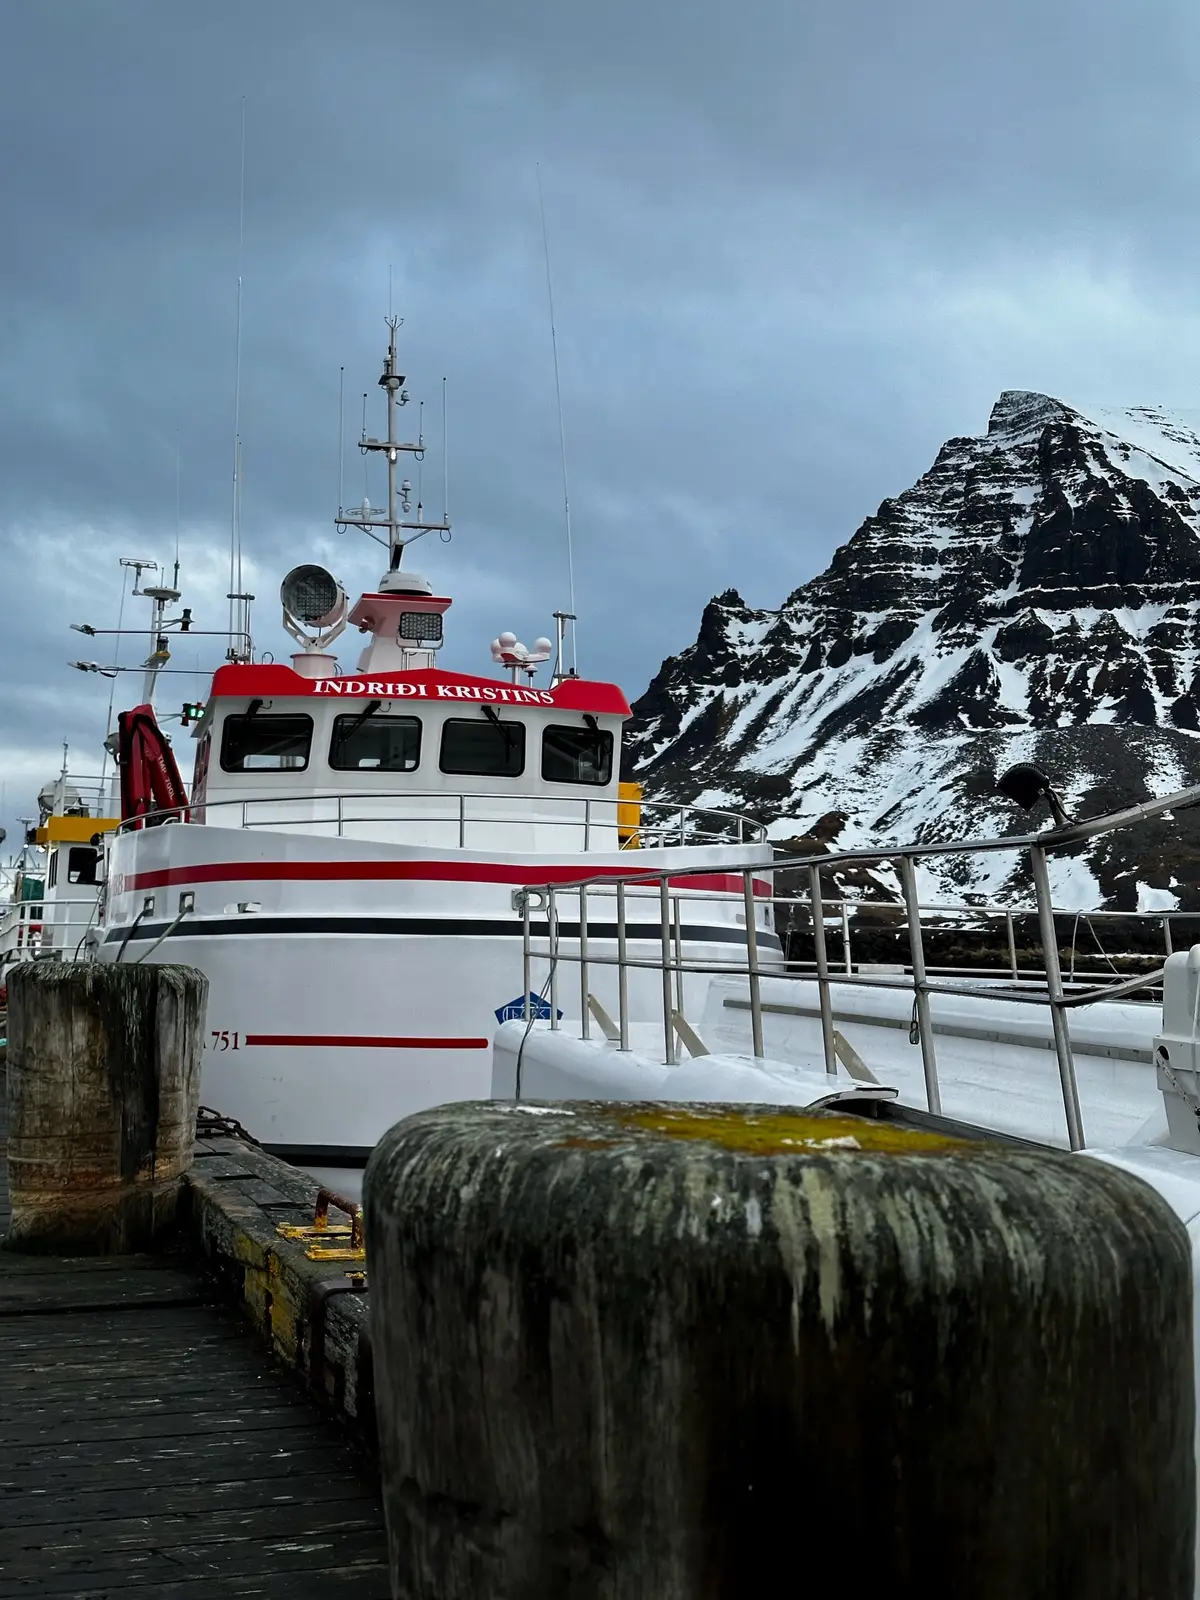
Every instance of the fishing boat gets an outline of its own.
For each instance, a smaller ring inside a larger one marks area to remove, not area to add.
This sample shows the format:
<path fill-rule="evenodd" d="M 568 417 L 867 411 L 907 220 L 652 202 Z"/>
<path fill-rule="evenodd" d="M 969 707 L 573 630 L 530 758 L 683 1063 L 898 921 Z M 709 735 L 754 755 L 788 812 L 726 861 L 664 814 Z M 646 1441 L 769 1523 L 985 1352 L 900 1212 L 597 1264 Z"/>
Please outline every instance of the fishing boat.
<path fill-rule="evenodd" d="M 48 957 L 75 959 L 98 914 L 103 865 L 103 835 L 118 826 L 104 777 L 70 774 L 65 746 L 61 773 L 38 793 L 38 816 L 27 821 L 22 844 L 3 874 L 5 903 L 0 911 L 0 985 L 6 969 L 17 962 Z"/>
<path fill-rule="evenodd" d="M 118 718 L 121 820 L 108 841 L 103 917 L 89 936 L 88 953 L 101 961 L 184 961 L 210 978 L 203 1098 L 244 1124 L 267 1147 L 311 1168 L 360 1166 L 386 1127 L 421 1107 L 490 1093 L 492 1036 L 505 1016 L 548 1014 L 550 1002 L 530 985 L 522 938 L 546 920 L 524 893 L 531 883 L 624 876 L 632 859 L 648 871 L 701 867 L 675 901 L 670 939 L 700 965 L 745 942 L 748 918 L 765 964 L 783 962 L 770 908 L 772 849 L 761 825 L 725 811 L 647 804 L 620 779 L 621 735 L 630 705 L 618 685 L 582 678 L 567 660 L 572 614 L 556 612 L 556 634 L 527 649 L 509 632 L 491 641 L 489 675 L 457 673 L 438 666 L 451 600 L 405 562 L 407 547 L 431 532 L 449 538 L 449 515 L 431 521 L 411 499 L 400 458 L 424 455 L 424 435 L 406 443 L 396 431 L 406 393 L 397 350 L 397 319 L 391 318 L 382 376 L 388 431 L 359 445 L 387 462 L 387 505 L 339 507 L 336 522 L 380 541 L 388 561 L 376 588 L 350 603 L 335 575 L 310 562 L 292 569 L 280 586 L 284 625 L 297 645 L 288 665 L 254 655 L 246 618 L 196 712 L 191 793 L 149 704 Z M 585 898 L 572 926 L 554 930 L 601 953 L 658 944 L 663 931 L 660 899 L 631 893 L 621 921 L 588 918 Z M 657 977 L 631 968 L 623 978 L 626 1004 L 651 1017 Z M 344 670 L 331 648 L 348 628 L 363 636 L 354 666 Z M 749 896 L 730 862 L 755 864 Z M 595 1002 L 617 1008 L 616 980 Z"/>
<path fill-rule="evenodd" d="M 145 639 L 145 630 L 122 628 L 126 597 L 145 598 L 150 604 L 148 654 L 138 666 L 122 666 L 120 662 L 72 661 L 71 666 L 111 682 L 108 717 L 98 772 L 72 769 L 69 745 L 64 742 L 60 770 L 37 793 L 36 814 L 22 819 L 24 831 L 19 848 L 0 876 L 0 890 L 5 896 L 0 912 L 0 984 L 6 968 L 20 961 L 44 959 L 73 960 L 91 955 L 102 916 L 106 837 L 120 826 L 122 801 L 115 737 L 111 732 L 117 684 L 125 673 L 141 676 L 141 700 L 153 713 L 160 676 L 170 670 L 172 633 L 191 631 L 192 619 L 189 607 L 172 617 L 167 613 L 180 598 L 178 553 L 171 583 L 145 580 L 166 578 L 158 561 L 124 557 L 121 607 L 115 628 L 98 628 L 86 623 L 72 624 L 73 630 L 89 637 L 113 637 L 119 659 L 121 639 L 128 634 Z"/>
<path fill-rule="evenodd" d="M 621 735 L 630 707 L 619 685 L 582 678 L 567 661 L 571 612 L 555 612 L 556 636 L 527 649 L 509 632 L 490 641 L 491 675 L 455 673 L 438 666 L 451 601 L 405 560 L 409 545 L 430 533 L 449 538 L 449 515 L 427 520 L 398 464 L 426 447 L 397 433 L 405 393 L 393 317 L 382 372 L 388 428 L 359 446 L 386 459 L 387 504 L 339 507 L 335 523 L 379 539 L 388 563 L 375 589 L 350 602 L 333 573 L 307 562 L 281 583 L 283 621 L 297 648 L 286 666 L 253 650 L 247 595 L 233 593 L 228 651 L 203 701 L 187 709 L 194 746 L 190 787 L 148 699 L 117 718 L 118 818 L 105 836 L 100 901 L 81 953 L 98 961 L 186 961 L 210 978 L 203 1097 L 274 1151 L 313 1170 L 360 1168 L 383 1130 L 414 1110 L 455 1099 L 604 1096 L 903 1104 L 1032 1142 L 1083 1148 L 1084 1113 L 1104 1144 L 1162 1136 L 1161 1076 L 1154 1057 L 1163 971 L 1082 988 L 1062 981 L 1045 853 L 1079 841 L 1195 802 L 1190 794 L 1154 803 L 1158 809 L 1069 824 L 1047 779 L 1017 778 L 1014 794 L 1051 808 L 1047 835 L 780 859 L 758 821 L 726 811 L 650 802 L 620 778 Z M 1047 969 L 1031 978 L 927 973 L 916 867 L 940 851 L 1028 850 Z M 911 951 L 900 975 L 830 970 L 825 924 L 848 913 L 830 903 L 828 879 L 846 866 L 894 876 Z M 802 907 L 815 941 L 809 971 L 785 962 L 776 916 L 795 916 L 774 894 L 776 868 L 809 883 Z M 354 666 L 344 669 L 332 648 L 349 628 L 363 636 Z M 937 1068 L 936 1033 L 955 1039 Z"/>

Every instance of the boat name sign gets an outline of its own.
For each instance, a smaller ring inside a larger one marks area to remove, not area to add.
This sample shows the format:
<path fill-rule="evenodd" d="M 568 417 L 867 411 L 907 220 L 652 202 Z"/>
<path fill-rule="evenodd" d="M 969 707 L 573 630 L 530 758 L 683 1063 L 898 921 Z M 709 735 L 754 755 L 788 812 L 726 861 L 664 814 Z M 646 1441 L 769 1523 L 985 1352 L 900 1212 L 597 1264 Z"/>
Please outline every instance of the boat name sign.
<path fill-rule="evenodd" d="M 330 695 L 347 697 L 364 696 L 381 699 L 416 698 L 481 702 L 499 702 L 507 704 L 555 706 L 555 696 L 549 691 L 502 685 L 449 684 L 333 677 L 315 680 L 311 692 L 316 695 Z"/>

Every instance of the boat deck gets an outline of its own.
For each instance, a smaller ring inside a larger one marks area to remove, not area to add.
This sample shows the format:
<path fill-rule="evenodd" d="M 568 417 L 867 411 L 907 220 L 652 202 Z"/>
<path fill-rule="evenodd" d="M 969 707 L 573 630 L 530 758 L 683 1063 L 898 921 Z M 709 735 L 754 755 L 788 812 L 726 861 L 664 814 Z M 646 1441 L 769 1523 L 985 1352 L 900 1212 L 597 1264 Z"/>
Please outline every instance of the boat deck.
<path fill-rule="evenodd" d="M 389 1600 L 383 1513 L 376 1483 L 357 1449 L 269 1360 L 235 1313 L 211 1299 L 205 1279 L 186 1259 L 26 1257 L 0 1250 L 0 1597 L 69 1596 L 85 1600 L 196 1600 L 228 1596 L 285 1597 L 289 1600 Z M 10 1227 L 4 1076 L 0 1067 L 0 1236 Z"/>

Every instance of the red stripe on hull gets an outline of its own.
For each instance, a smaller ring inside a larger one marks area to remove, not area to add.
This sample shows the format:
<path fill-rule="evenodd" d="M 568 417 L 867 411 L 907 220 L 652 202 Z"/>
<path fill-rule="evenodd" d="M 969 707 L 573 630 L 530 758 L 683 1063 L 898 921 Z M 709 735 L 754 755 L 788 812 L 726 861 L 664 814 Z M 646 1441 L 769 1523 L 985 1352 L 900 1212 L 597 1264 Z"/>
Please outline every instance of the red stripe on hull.
<path fill-rule="evenodd" d="M 357 1036 L 325 1036 L 258 1034 L 245 1034 L 243 1042 L 245 1046 L 334 1048 L 453 1049 L 489 1049 L 489 1042 L 486 1038 Z"/>
<path fill-rule="evenodd" d="M 289 881 L 442 881 L 511 884 L 520 887 L 539 887 L 545 884 L 576 883 L 582 875 L 578 866 L 536 868 L 472 862 L 371 861 L 318 861 L 306 862 L 214 863 L 152 870 L 131 874 L 125 878 L 125 890 L 132 891 L 216 882 Z M 672 889 L 732 893 L 742 892 L 743 880 L 739 873 L 711 873 L 669 880 Z M 592 878 L 627 876 L 638 868 L 603 866 L 593 869 Z M 754 880 L 754 893 L 760 898 L 771 898 L 773 888 L 763 880 Z"/>

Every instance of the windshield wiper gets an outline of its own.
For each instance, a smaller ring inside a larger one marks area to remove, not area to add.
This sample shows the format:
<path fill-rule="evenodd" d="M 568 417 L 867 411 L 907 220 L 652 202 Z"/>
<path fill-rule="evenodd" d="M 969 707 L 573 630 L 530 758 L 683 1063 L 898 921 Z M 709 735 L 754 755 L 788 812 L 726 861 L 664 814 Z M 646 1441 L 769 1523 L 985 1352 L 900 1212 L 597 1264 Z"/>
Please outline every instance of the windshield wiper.
<path fill-rule="evenodd" d="M 379 700 L 373 700 L 366 707 L 344 731 L 339 737 L 338 744 L 340 749 L 365 722 L 369 718 L 379 710 L 383 702 Z"/>
<path fill-rule="evenodd" d="M 520 724 L 510 720 L 501 718 L 493 706 L 484 704 L 481 709 L 486 719 L 493 725 L 502 731 L 504 737 L 506 753 L 511 749 L 516 727 Z"/>

